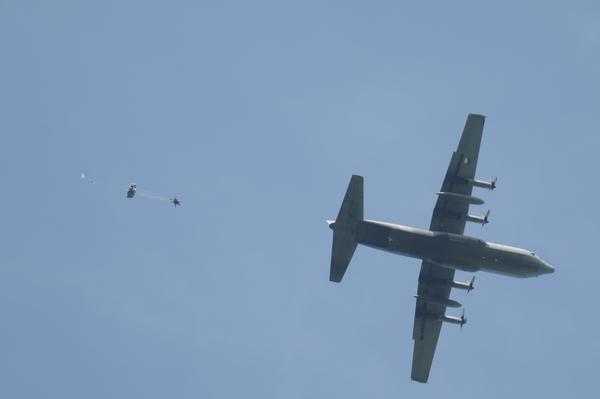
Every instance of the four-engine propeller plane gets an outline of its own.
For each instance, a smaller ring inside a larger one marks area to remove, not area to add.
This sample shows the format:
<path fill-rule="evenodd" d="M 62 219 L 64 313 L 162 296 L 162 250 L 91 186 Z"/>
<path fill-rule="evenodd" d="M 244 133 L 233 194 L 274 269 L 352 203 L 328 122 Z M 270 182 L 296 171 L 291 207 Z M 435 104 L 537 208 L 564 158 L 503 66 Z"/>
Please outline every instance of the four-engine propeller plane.
<path fill-rule="evenodd" d="M 340 283 L 358 244 L 423 260 L 418 281 L 413 332 L 414 347 L 411 379 L 425 383 L 428 379 L 441 327 L 443 322 L 463 325 L 467 322 L 463 314 L 459 317 L 446 315 L 446 307 L 462 307 L 460 303 L 449 298 L 452 287 L 468 291 L 474 289 L 474 278 L 467 282 L 454 281 L 455 270 L 474 272 L 481 270 L 516 277 L 532 277 L 554 272 L 554 268 L 531 251 L 514 247 L 487 242 L 477 238 L 463 235 L 466 221 L 482 224 L 488 223 L 489 211 L 481 216 L 469 215 L 469 205 L 481 205 L 484 201 L 472 195 L 473 186 L 493 190 L 496 186 L 497 178 L 486 181 L 474 179 L 485 119 L 483 115 L 469 114 L 457 150 L 452 155 L 433 213 L 429 230 L 363 219 L 363 176 L 352 176 L 336 220 L 328 223 L 333 232 L 332 254 L 329 280 Z"/>

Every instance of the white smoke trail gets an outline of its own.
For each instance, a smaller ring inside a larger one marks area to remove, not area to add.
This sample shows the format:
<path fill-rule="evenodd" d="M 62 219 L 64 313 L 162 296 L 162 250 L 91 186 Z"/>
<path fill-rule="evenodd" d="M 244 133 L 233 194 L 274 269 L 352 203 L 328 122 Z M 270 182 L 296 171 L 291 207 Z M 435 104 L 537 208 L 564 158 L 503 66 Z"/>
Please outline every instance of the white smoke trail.
<path fill-rule="evenodd" d="M 152 193 L 144 190 L 140 190 L 138 187 L 136 194 L 137 195 L 147 198 L 166 202 L 170 202 L 172 200 L 168 197 L 166 197 L 158 194 Z"/>

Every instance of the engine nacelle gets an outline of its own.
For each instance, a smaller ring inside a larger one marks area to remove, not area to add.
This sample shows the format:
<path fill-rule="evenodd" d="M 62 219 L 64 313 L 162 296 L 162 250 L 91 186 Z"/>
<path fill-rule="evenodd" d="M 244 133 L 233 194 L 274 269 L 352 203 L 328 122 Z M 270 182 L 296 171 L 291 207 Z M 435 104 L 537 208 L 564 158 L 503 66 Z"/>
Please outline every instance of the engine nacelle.
<path fill-rule="evenodd" d="M 483 225 L 489 223 L 489 219 L 490 211 L 489 209 L 486 213 L 480 216 L 470 215 L 465 216 L 465 220 L 470 222 L 477 223 Z"/>
<path fill-rule="evenodd" d="M 465 318 L 464 313 L 459 317 L 446 315 L 445 314 L 439 317 L 440 321 L 452 324 L 460 325 L 461 329 L 463 325 L 467 323 L 467 319 Z"/>
<path fill-rule="evenodd" d="M 454 288 L 463 289 L 467 291 L 467 293 L 474 289 L 474 286 L 475 276 L 473 276 L 470 281 L 466 282 L 454 281 L 452 281 L 451 286 Z"/>
<path fill-rule="evenodd" d="M 488 181 L 486 181 L 474 179 L 469 179 L 470 182 L 473 183 L 473 186 L 482 188 L 486 188 L 490 190 L 494 190 L 496 188 L 497 178 L 498 177 L 493 177 Z"/>

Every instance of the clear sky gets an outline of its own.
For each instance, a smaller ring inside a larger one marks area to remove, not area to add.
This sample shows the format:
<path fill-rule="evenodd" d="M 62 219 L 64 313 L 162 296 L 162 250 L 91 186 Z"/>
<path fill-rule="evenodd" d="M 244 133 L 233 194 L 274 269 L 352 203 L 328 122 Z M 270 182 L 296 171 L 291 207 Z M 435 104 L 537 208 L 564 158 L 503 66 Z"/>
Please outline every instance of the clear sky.
<path fill-rule="evenodd" d="M 600 355 L 598 297 L 598 159 L 600 114 L 600 8 L 597 1 L 452 1 L 399 2 L 395 1 L 20 1 L 0 0 L 0 221 L 0 398 L 422 398 L 589 397 L 596 393 Z M 464 329 L 444 325 L 428 385 L 411 383 L 412 328 L 419 261 L 359 247 L 342 284 L 328 282 L 331 234 L 324 221 L 335 217 L 351 174 L 365 175 L 365 216 L 371 218 L 427 228 L 442 178 L 469 111 L 488 115 L 479 162 L 479 177 L 499 176 L 499 189 L 480 193 L 493 213 L 488 227 L 468 226 L 467 234 L 534 250 L 557 268 L 553 275 L 521 280 L 479 272 L 474 293 L 454 292 L 452 297 L 465 304 L 469 323 Z M 141 188 L 182 199 L 181 208 L 146 198 L 125 199 L 127 185 L 135 181 Z M 96 185 L 80 180 L 81 171 L 98 180 Z"/>

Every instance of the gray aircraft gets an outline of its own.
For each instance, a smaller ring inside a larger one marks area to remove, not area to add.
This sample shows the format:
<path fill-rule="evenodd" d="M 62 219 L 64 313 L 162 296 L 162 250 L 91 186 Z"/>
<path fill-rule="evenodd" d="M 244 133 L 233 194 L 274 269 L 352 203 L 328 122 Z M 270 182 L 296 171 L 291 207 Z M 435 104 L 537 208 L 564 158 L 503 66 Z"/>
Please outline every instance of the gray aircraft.
<path fill-rule="evenodd" d="M 411 379 L 425 383 L 428 379 L 442 323 L 446 322 L 463 326 L 467 321 L 463 314 L 459 317 L 446 315 L 446 307 L 457 308 L 463 306 L 458 302 L 449 298 L 452 288 L 473 290 L 474 276 L 469 282 L 454 281 L 455 270 L 474 272 L 481 270 L 516 277 L 534 277 L 554 272 L 554 268 L 534 253 L 528 250 L 484 241 L 480 239 L 463 235 L 467 221 L 484 225 L 488 222 L 489 212 L 481 216 L 469 215 L 469 205 L 483 205 L 483 200 L 472 195 L 473 186 L 493 190 L 496 186 L 496 178 L 486 181 L 474 179 L 485 118 L 476 114 L 469 114 L 457 150 L 452 155 L 433 213 L 429 230 L 363 219 L 363 176 L 352 176 L 336 220 L 327 222 L 333 231 L 332 256 L 330 270 L 330 281 L 341 282 L 358 244 L 422 260 L 418 283 L 413 333 L 414 346 Z"/>

